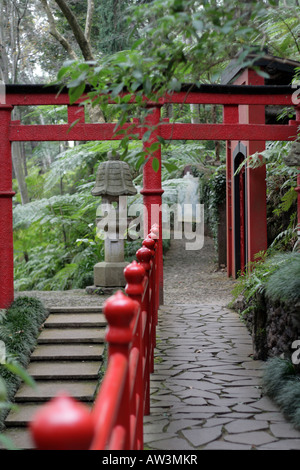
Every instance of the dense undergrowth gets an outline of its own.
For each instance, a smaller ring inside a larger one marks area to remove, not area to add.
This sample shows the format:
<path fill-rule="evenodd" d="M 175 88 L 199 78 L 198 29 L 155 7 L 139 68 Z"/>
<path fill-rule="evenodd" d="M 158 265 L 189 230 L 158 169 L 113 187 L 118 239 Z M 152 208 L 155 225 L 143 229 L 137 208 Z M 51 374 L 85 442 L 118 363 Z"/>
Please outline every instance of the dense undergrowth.
<path fill-rule="evenodd" d="M 234 299 L 242 294 L 249 307 L 254 307 L 256 300 L 256 293 L 260 293 L 264 292 L 269 299 L 275 302 L 279 300 L 292 302 L 296 302 L 300 300 L 300 253 L 296 252 L 280 252 L 272 250 L 269 252 L 257 254 L 257 260 L 250 264 L 248 271 L 239 278 L 233 290 Z"/>
<path fill-rule="evenodd" d="M 264 323 L 263 331 L 259 331 L 261 324 L 253 325 L 253 318 L 263 315 L 267 320 L 266 305 L 271 303 L 276 308 L 279 304 L 288 317 L 290 309 L 296 314 L 298 324 L 300 320 L 300 252 L 271 252 L 263 255 L 252 265 L 252 269 L 239 278 L 234 290 L 235 297 L 242 295 L 244 299 L 244 307 L 240 313 L 242 318 L 247 324 L 252 317 L 251 330 L 255 343 L 261 337 L 264 344 L 263 349 L 267 350 L 266 319 Z M 267 352 L 263 375 L 263 392 L 275 401 L 286 417 L 296 428 L 300 429 L 300 370 L 298 365 L 292 362 L 291 354 L 283 353 L 275 357 Z M 261 298 L 268 300 L 262 302 Z M 284 328 L 290 328 L 287 324 Z"/>
<path fill-rule="evenodd" d="M 4 342 L 6 357 L 0 364 L 0 428 L 12 400 L 22 380 L 25 380 L 33 386 L 34 382 L 27 376 L 26 370 L 31 354 L 37 343 L 37 339 L 41 328 L 49 313 L 38 299 L 23 296 L 16 299 L 8 309 L 1 311 L 0 324 L 0 341 Z"/>
<path fill-rule="evenodd" d="M 300 429 L 300 378 L 299 371 L 297 372 L 293 363 L 289 360 L 278 357 L 270 358 L 265 365 L 263 379 L 263 390 L 280 408 L 287 419 L 293 424 L 295 428 Z"/>

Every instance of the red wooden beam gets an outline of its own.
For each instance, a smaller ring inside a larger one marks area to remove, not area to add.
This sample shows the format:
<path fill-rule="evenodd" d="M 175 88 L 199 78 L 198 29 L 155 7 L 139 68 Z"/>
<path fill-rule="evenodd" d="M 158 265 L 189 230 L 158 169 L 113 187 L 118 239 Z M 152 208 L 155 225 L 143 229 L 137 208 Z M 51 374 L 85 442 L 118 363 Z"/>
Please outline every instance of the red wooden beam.
<path fill-rule="evenodd" d="M 45 86 L 45 92 L 36 94 L 37 93 L 6 93 L 6 103 L 15 106 L 28 106 L 59 105 L 69 105 L 70 103 L 69 95 L 66 93 L 61 93 L 61 94 L 50 92 L 46 92 L 47 88 Z"/>
<path fill-rule="evenodd" d="M 240 105 L 244 104 L 261 105 L 270 105 L 293 106 L 292 99 L 292 93 L 272 94 L 273 93 L 257 94 L 250 94 L 238 93 L 234 94 L 207 92 L 209 93 L 193 92 L 181 92 L 177 93 L 174 93 L 159 100 L 159 104 L 171 103 L 194 104 L 208 104 L 231 105 Z"/>
<path fill-rule="evenodd" d="M 199 104 L 216 104 L 225 105 L 233 104 L 293 106 L 292 99 L 292 95 L 295 90 L 288 86 L 273 86 L 221 85 L 203 85 L 198 88 L 190 85 L 186 85 L 184 91 L 171 93 L 159 98 L 157 104 L 174 103 Z M 59 87 L 40 85 L 8 85 L 6 88 L 6 103 L 13 106 L 64 105 L 70 104 L 68 92 L 66 88 L 59 92 Z M 156 103 L 149 101 L 149 105 Z"/>
<path fill-rule="evenodd" d="M 160 135 L 166 140 L 237 140 L 276 141 L 294 141 L 297 135 L 297 126 L 281 125 L 247 124 L 170 124 L 165 123 L 160 126 Z M 79 123 L 70 129 L 70 124 L 54 125 L 28 125 L 12 124 L 9 133 L 9 139 L 11 142 L 16 141 L 68 141 L 72 140 L 81 141 L 97 141 L 120 140 L 124 137 L 124 133 L 120 134 L 116 134 L 116 125 L 112 123 L 86 124 Z M 141 138 L 143 132 L 141 128 L 129 124 L 122 127 L 122 129 Z"/>
<path fill-rule="evenodd" d="M 161 127 L 161 136 L 166 140 L 239 140 L 274 141 L 286 141 L 295 140 L 298 131 L 292 126 L 285 125 L 243 124 L 163 124 Z"/>
<path fill-rule="evenodd" d="M 124 133 L 120 134 L 116 134 L 116 124 L 112 123 L 84 124 L 79 123 L 70 129 L 70 124 L 54 125 L 21 125 L 12 123 L 9 134 L 9 141 L 74 141 L 97 141 L 120 140 L 124 137 Z M 141 138 L 141 130 L 130 124 L 129 124 L 122 127 L 123 130 L 136 134 Z"/>

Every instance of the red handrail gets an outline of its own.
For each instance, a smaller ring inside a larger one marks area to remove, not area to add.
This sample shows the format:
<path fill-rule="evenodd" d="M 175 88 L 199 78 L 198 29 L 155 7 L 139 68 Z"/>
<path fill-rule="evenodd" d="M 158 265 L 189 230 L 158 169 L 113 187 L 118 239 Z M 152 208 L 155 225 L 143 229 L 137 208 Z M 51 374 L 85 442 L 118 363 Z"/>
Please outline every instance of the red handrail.
<path fill-rule="evenodd" d="M 137 259 L 123 270 L 126 281 L 125 295 L 121 290 L 104 302 L 103 311 L 108 323 L 106 338 L 108 345 L 108 363 L 104 378 L 94 404 L 92 411 L 83 410 L 83 405 L 70 398 L 64 413 L 58 397 L 46 404 L 37 412 L 30 425 L 30 430 L 37 449 L 61 449 L 70 450 L 70 436 L 76 433 L 76 444 L 72 444 L 72 449 L 95 450 L 143 450 L 143 417 L 150 413 L 150 375 L 154 367 L 154 352 L 156 336 L 157 314 L 159 302 L 159 284 L 157 276 L 157 248 L 158 228 L 155 224 L 135 255 Z M 63 396 L 64 403 L 69 398 Z"/>

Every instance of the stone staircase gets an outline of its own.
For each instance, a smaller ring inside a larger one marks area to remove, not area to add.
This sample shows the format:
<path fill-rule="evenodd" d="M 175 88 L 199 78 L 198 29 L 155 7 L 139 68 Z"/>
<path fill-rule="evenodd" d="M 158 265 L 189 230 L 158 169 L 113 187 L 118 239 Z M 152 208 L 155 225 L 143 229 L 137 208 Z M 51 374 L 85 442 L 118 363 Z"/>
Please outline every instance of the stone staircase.
<path fill-rule="evenodd" d="M 27 370 L 30 376 L 35 380 L 37 387 L 33 388 L 25 384 L 21 385 L 15 396 L 17 409 L 10 412 L 6 419 L 4 436 L 12 441 L 16 448 L 25 450 L 33 447 L 27 427 L 33 415 L 42 404 L 54 397 L 60 392 L 65 392 L 74 398 L 91 406 L 95 397 L 101 368 L 103 361 L 104 341 L 106 325 L 105 317 L 101 312 L 101 307 L 49 308 L 49 315 L 39 336 L 37 346 L 33 353 Z"/>

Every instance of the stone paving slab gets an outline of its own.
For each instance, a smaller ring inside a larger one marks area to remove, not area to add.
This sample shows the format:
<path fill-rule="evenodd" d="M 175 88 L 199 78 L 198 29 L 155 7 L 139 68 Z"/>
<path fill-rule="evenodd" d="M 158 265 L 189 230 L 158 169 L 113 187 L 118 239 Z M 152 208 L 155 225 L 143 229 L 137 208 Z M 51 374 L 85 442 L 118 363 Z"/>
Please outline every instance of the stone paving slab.
<path fill-rule="evenodd" d="M 8 428 L 5 433 L 5 437 L 10 441 L 13 447 L 8 450 L 34 450 L 35 446 L 27 429 L 25 428 L 19 427 L 21 428 Z M 0 450 L 7 450 L 7 447 L 0 442 Z"/>
<path fill-rule="evenodd" d="M 90 342 L 99 343 L 103 343 L 105 336 L 105 329 L 95 328 L 52 328 L 43 330 L 39 336 L 38 340 L 38 344 L 55 343 L 92 343 Z"/>
<path fill-rule="evenodd" d="M 84 361 L 67 361 L 54 361 L 45 365 L 43 362 L 34 362 L 30 363 L 27 369 L 30 376 L 36 380 L 46 380 L 61 379 L 59 380 L 96 379 L 97 381 L 100 365 L 98 362 L 94 361 L 90 362 Z"/>
<path fill-rule="evenodd" d="M 97 306 L 89 306 L 83 305 L 85 306 L 79 305 L 81 306 L 63 306 L 49 307 L 48 309 L 50 314 L 54 313 L 67 314 L 83 314 L 94 313 L 101 314 L 102 310 L 102 309 L 101 305 Z M 60 293 L 60 298 L 63 298 L 64 293 Z M 89 297 L 90 301 L 91 297 Z"/>
<path fill-rule="evenodd" d="M 31 422 L 32 418 L 37 411 L 40 410 L 41 404 L 36 404 L 28 403 L 16 408 L 16 409 L 11 411 L 6 419 L 5 423 L 7 428 L 18 426 L 23 427 L 27 427 L 30 422 Z M 90 407 L 92 405 L 85 404 Z"/>
<path fill-rule="evenodd" d="M 50 328 L 57 327 L 55 328 L 64 327 L 71 324 L 73 328 L 78 327 L 88 327 L 90 326 L 95 327 L 99 327 L 106 326 L 107 322 L 103 314 L 94 313 L 82 314 L 78 313 L 74 314 L 68 313 L 69 314 L 59 313 L 52 313 L 48 318 L 44 324 L 45 328 Z"/>
<path fill-rule="evenodd" d="M 104 344 L 57 344 L 53 345 L 49 344 L 40 344 L 34 351 L 31 356 L 31 361 L 41 361 L 48 360 L 46 361 L 67 360 L 101 360 L 103 354 L 104 348 Z"/>
<path fill-rule="evenodd" d="M 145 449 L 170 450 L 239 450 L 262 449 L 300 449 L 300 431 L 296 430 L 286 420 L 276 405 L 267 397 L 262 394 L 261 379 L 263 371 L 263 361 L 252 360 L 252 340 L 246 328 L 236 313 L 225 307 L 211 303 L 210 305 L 165 305 L 160 308 L 155 355 L 155 370 L 151 377 L 151 415 L 144 418 Z"/>
<path fill-rule="evenodd" d="M 28 403 L 30 404 L 25 404 L 11 411 L 5 421 L 6 427 L 11 427 L 16 426 L 27 427 L 29 422 L 31 421 L 34 414 L 39 410 L 41 405 L 34 404 Z"/>
<path fill-rule="evenodd" d="M 38 386 L 33 388 L 25 384 L 22 384 L 15 396 L 16 403 L 21 402 L 45 402 L 62 392 L 66 393 L 70 396 L 81 401 L 91 401 L 93 400 L 97 384 L 97 380 L 89 381 L 71 381 L 66 380 L 62 381 L 39 381 Z"/>

